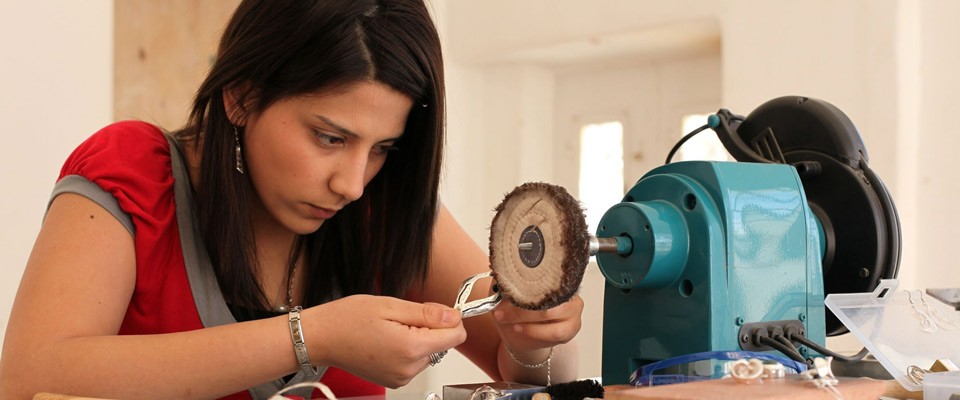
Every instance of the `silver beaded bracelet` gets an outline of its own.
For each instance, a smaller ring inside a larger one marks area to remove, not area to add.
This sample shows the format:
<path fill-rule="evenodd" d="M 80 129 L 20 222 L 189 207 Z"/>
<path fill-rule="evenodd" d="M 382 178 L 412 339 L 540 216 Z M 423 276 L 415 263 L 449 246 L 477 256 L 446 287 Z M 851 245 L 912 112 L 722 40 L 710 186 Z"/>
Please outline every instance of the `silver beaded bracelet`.
<path fill-rule="evenodd" d="M 556 346 L 552 346 L 549 353 L 547 358 L 543 361 L 539 363 L 535 364 L 527 364 L 519 360 L 510 348 L 504 343 L 504 347 L 514 362 L 523 367 L 530 369 L 538 369 L 546 366 L 547 370 L 547 386 L 551 385 L 551 362 L 554 352 Z"/>
<path fill-rule="evenodd" d="M 307 352 L 300 319 L 301 306 L 295 306 L 289 313 L 289 326 L 297 359 L 301 369 L 306 374 L 319 374 L 319 369 L 313 367 L 311 363 Z"/>

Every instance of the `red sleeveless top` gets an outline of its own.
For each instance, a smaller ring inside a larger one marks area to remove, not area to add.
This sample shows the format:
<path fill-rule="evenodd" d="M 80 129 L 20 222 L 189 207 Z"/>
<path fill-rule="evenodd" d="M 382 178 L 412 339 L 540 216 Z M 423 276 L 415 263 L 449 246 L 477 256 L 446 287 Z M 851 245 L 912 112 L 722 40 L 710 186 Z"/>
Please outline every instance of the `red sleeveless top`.
<path fill-rule="evenodd" d="M 97 132 L 79 146 L 67 159 L 61 171 L 58 181 L 68 176 L 77 175 L 93 183 L 116 199 L 120 209 L 130 217 L 135 233 L 136 271 L 135 289 L 119 332 L 122 335 L 160 334 L 186 331 L 204 328 L 192 292 L 186 269 L 177 218 L 170 144 L 162 131 L 153 125 L 137 121 L 126 121 L 110 125 Z M 330 366 L 321 379 L 339 398 L 385 394 L 385 388 Z M 249 393 L 245 391 L 224 397 L 228 399 L 251 399 Z M 319 399 L 324 396 L 317 390 L 313 395 Z"/>

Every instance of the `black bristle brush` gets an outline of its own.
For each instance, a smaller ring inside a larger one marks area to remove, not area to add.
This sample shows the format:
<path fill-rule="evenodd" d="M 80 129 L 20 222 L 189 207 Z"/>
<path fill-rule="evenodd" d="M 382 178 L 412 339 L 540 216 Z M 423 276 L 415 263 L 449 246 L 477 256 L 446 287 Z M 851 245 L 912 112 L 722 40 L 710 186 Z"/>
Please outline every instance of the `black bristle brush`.
<path fill-rule="evenodd" d="M 545 393 L 549 395 L 551 400 L 582 400 L 586 398 L 594 398 L 599 399 L 604 397 L 604 389 L 602 385 L 596 381 L 591 379 L 582 380 L 550 385 L 545 388 Z"/>

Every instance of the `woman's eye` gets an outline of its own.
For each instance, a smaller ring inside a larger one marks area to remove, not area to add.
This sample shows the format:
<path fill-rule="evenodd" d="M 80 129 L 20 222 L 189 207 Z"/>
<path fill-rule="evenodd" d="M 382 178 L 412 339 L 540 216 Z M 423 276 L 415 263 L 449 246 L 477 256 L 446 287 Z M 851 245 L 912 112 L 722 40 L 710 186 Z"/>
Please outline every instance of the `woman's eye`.
<path fill-rule="evenodd" d="M 326 146 L 330 147 L 334 147 L 341 146 L 344 142 L 344 138 L 337 136 L 331 135 L 320 131 L 316 131 L 315 135 L 320 144 Z"/>
<path fill-rule="evenodd" d="M 378 154 L 386 155 L 400 150 L 400 148 L 395 145 L 378 145 L 374 147 L 374 152 Z"/>

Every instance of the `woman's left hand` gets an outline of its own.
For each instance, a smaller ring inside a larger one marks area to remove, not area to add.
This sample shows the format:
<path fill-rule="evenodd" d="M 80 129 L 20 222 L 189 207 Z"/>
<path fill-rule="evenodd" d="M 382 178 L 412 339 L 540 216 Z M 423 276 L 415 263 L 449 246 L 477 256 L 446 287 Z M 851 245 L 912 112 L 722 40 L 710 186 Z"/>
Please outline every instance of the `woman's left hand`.
<path fill-rule="evenodd" d="M 503 342 L 514 352 L 525 352 L 547 348 L 568 342 L 574 338 L 581 328 L 581 316 L 584 306 L 582 298 L 578 295 L 574 295 L 569 301 L 547 310 L 535 311 L 518 308 L 508 301 L 502 301 L 494 311 L 493 316 Z"/>

